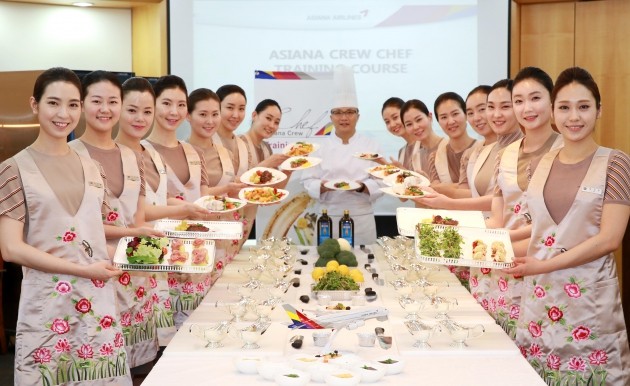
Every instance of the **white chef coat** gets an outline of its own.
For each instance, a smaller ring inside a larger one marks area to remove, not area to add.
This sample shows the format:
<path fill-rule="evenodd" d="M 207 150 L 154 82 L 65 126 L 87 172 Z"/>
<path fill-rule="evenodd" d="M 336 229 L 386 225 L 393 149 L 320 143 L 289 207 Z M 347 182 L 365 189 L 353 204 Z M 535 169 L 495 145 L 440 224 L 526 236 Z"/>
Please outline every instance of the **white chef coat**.
<path fill-rule="evenodd" d="M 320 148 L 311 155 L 319 158 L 323 161 L 317 166 L 304 170 L 302 180 L 305 189 L 311 197 L 319 201 L 319 207 L 327 210 L 333 220 L 334 236 L 338 235 L 338 220 L 343 214 L 344 209 L 348 209 L 354 221 L 355 231 L 355 246 L 362 244 L 374 244 L 376 239 L 376 228 L 373 210 L 373 202 L 384 194 L 380 190 L 381 184 L 367 173 L 366 169 L 378 165 L 374 162 L 357 158 L 353 154 L 360 153 L 377 153 L 382 154 L 377 141 L 357 133 L 350 138 L 347 144 L 343 144 L 341 139 L 333 133 L 326 140 L 322 141 Z M 323 180 L 329 181 L 338 179 L 362 182 L 366 187 L 367 192 L 360 193 L 353 191 L 331 191 L 320 194 L 320 187 Z"/>

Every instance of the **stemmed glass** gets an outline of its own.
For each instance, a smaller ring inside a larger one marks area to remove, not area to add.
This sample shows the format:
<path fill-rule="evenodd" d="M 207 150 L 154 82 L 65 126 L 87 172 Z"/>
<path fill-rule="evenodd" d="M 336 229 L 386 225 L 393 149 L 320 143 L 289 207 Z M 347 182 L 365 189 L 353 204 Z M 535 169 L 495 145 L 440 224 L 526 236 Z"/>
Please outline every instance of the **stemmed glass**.
<path fill-rule="evenodd" d="M 465 326 L 458 323 L 454 321 L 449 319 L 445 319 L 439 323 L 447 330 L 453 341 L 451 347 L 459 348 L 463 348 L 467 347 L 466 340 L 478 337 L 485 333 L 485 327 L 480 324 L 469 326 Z"/>
<path fill-rule="evenodd" d="M 405 325 L 412 336 L 416 337 L 416 341 L 413 345 L 413 347 L 423 349 L 427 349 L 431 347 L 428 342 L 435 331 L 442 332 L 440 325 L 437 324 L 432 326 L 422 322 L 418 320 L 405 321 Z"/>

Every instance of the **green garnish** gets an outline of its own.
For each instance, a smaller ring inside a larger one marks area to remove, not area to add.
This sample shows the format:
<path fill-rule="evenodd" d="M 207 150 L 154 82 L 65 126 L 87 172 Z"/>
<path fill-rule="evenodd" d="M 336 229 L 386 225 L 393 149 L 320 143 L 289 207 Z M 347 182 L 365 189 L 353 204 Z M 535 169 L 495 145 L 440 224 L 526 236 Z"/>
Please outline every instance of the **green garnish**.
<path fill-rule="evenodd" d="M 313 288 L 313 291 L 336 290 L 358 290 L 359 286 L 354 279 L 348 276 L 342 275 L 341 273 L 332 271 L 325 274 Z"/>
<path fill-rule="evenodd" d="M 393 359 L 389 358 L 388 359 L 380 361 L 378 362 L 385 364 L 393 364 L 399 362 Z"/>
<path fill-rule="evenodd" d="M 372 367 L 365 365 L 361 367 L 362 369 L 376 371 L 376 369 Z"/>
<path fill-rule="evenodd" d="M 293 374 L 293 373 L 291 374 L 287 374 L 283 375 L 286 377 L 293 378 L 299 378 L 299 375 L 297 374 Z"/>
<path fill-rule="evenodd" d="M 462 253 L 461 244 L 463 244 L 464 240 L 455 227 L 446 227 L 442 233 L 441 248 L 443 251 L 443 256 L 446 258 L 460 258 Z"/>
<path fill-rule="evenodd" d="M 425 256 L 434 257 L 441 257 L 439 249 L 440 239 L 440 235 L 434 227 L 428 224 L 418 224 L 418 234 L 420 241 L 419 247 L 421 255 Z"/>

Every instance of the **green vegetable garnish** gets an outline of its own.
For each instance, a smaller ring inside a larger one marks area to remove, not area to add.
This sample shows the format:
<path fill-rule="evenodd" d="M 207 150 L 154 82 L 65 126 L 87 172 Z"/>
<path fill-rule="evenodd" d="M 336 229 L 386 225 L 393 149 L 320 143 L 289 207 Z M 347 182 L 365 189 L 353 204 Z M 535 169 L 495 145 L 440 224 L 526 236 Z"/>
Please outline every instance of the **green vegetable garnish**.
<path fill-rule="evenodd" d="M 419 247 L 421 255 L 425 256 L 434 257 L 441 257 L 439 249 L 440 239 L 440 235 L 433 225 L 426 224 L 418 224 L 417 230 L 420 241 Z"/>
<path fill-rule="evenodd" d="M 290 374 L 285 374 L 284 376 L 291 378 L 299 378 L 299 375 L 297 374 L 293 374 L 294 373 Z"/>
<path fill-rule="evenodd" d="M 372 367 L 365 365 L 361 367 L 363 368 L 362 369 L 368 370 L 372 370 L 375 371 L 376 369 Z"/>
<path fill-rule="evenodd" d="M 359 290 L 359 285 L 355 281 L 355 280 L 348 276 L 345 276 L 338 272 L 328 272 L 321 278 L 317 284 L 313 287 L 313 291 L 338 290 Z"/>
<path fill-rule="evenodd" d="M 393 364 L 399 362 L 393 359 L 389 358 L 388 359 L 380 361 L 378 362 L 385 364 Z"/>
<path fill-rule="evenodd" d="M 442 233 L 441 248 L 443 251 L 443 256 L 446 258 L 460 258 L 462 253 L 461 244 L 463 244 L 464 240 L 455 227 L 446 227 Z"/>

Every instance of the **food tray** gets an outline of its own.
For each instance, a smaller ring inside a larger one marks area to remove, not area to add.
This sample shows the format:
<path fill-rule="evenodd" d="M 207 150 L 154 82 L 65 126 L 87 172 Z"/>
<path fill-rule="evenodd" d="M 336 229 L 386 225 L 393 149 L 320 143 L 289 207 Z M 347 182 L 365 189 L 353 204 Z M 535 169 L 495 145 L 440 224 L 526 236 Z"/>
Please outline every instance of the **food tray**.
<path fill-rule="evenodd" d="M 458 258 L 448 258 L 422 255 L 420 251 L 420 239 L 415 231 L 415 247 L 416 257 L 422 262 L 434 264 L 487 268 L 500 269 L 512 267 L 514 254 L 508 231 L 504 229 L 489 229 L 466 227 L 457 226 L 452 228 L 457 229 L 464 241 L 462 245 L 462 257 Z M 506 256 L 506 262 L 497 262 L 492 260 L 490 256 L 491 252 L 491 244 L 496 241 L 502 242 L 505 248 Z M 472 243 L 476 240 L 482 240 L 487 246 L 486 260 L 474 260 L 472 257 Z M 445 225 L 428 225 L 433 226 L 440 234 L 444 229 L 452 227 Z"/>
<path fill-rule="evenodd" d="M 329 295 L 331 301 L 352 301 L 352 296 L 358 294 L 360 290 L 337 290 L 339 291 L 331 290 L 326 290 L 322 291 L 312 291 L 316 299 L 318 295 Z"/>
<path fill-rule="evenodd" d="M 233 221 L 207 221 L 185 220 L 190 224 L 201 224 L 210 229 L 206 232 L 176 231 L 175 227 L 181 223 L 181 220 L 165 219 L 156 221 L 155 229 L 158 230 L 163 231 L 166 236 L 176 238 L 192 239 L 196 238 L 205 239 L 239 239 L 243 237 L 243 225 L 241 222 Z"/>
<path fill-rule="evenodd" d="M 469 211 L 447 210 L 417 208 L 399 207 L 396 212 L 396 216 L 398 231 L 400 235 L 411 237 L 415 236 L 416 225 L 426 219 L 430 219 L 435 215 L 439 215 L 443 217 L 449 217 L 459 221 L 459 227 L 466 227 L 485 228 L 485 221 L 482 211 Z"/>
<path fill-rule="evenodd" d="M 161 264 L 129 264 L 127 259 L 126 252 L 127 245 L 134 237 L 124 237 L 119 240 L 114 257 L 113 265 L 121 269 L 129 271 L 162 272 L 197 273 L 206 273 L 211 272 L 214 266 L 215 248 L 215 242 L 212 240 L 205 240 L 205 247 L 208 252 L 208 264 L 196 266 L 191 264 L 192 254 L 192 247 L 193 239 L 186 239 L 181 241 L 185 248 L 190 255 L 186 263 L 182 265 L 174 265 L 167 263 L 171 253 L 170 241 L 167 247 L 167 251 Z"/>

